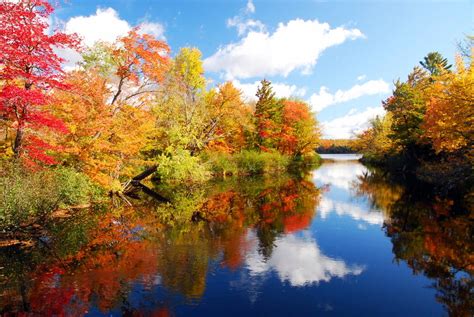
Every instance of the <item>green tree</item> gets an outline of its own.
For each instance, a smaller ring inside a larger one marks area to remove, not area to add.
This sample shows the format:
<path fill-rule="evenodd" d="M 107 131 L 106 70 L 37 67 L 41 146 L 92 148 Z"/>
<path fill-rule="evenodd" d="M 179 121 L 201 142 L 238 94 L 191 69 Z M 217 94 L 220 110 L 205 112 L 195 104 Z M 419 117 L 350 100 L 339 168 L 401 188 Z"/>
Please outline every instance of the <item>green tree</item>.
<path fill-rule="evenodd" d="M 276 148 L 278 140 L 279 128 L 279 124 L 281 120 L 283 106 L 281 102 L 279 102 L 274 93 L 270 81 L 263 79 L 260 86 L 257 91 L 256 95 L 258 99 L 255 108 L 256 143 L 259 148 L 264 150 Z"/>
<path fill-rule="evenodd" d="M 442 56 L 439 52 L 431 52 L 426 56 L 425 56 L 423 61 L 420 61 L 420 63 L 425 69 L 429 71 L 431 75 L 440 75 L 442 72 L 447 71 L 453 66 L 449 64 L 448 65 L 448 60 Z"/>
<path fill-rule="evenodd" d="M 382 103 L 386 111 L 391 114 L 392 118 L 392 126 L 391 124 L 392 133 L 390 137 L 396 144 L 401 146 L 403 151 L 410 156 L 414 155 L 417 147 L 420 143 L 420 138 L 423 133 L 421 126 L 426 109 L 426 98 L 425 89 L 427 85 L 425 72 L 416 66 L 405 82 L 396 81 L 395 85 L 395 89 L 392 96 Z"/>

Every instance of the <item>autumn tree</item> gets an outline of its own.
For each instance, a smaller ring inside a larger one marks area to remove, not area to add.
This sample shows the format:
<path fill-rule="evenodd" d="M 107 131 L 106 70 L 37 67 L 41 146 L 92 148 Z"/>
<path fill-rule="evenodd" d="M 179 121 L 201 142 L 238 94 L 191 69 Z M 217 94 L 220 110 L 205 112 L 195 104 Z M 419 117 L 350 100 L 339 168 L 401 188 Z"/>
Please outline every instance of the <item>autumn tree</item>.
<path fill-rule="evenodd" d="M 75 89 L 68 92 L 55 90 L 55 100 L 50 106 L 52 110 L 65 121 L 71 133 L 58 141 L 63 148 L 61 158 L 65 164 L 73 165 L 106 188 L 116 190 L 120 189 L 120 177 L 133 175 L 145 163 L 139 152 L 147 146 L 148 138 L 153 133 L 154 117 L 150 109 L 151 103 L 168 67 L 168 45 L 146 34 L 140 34 L 135 29 L 115 43 L 98 43 L 86 52 L 80 68 L 68 74 L 66 82 Z"/>
<path fill-rule="evenodd" d="M 209 148 L 231 153 L 242 150 L 246 147 L 249 137 L 253 130 L 251 123 L 251 109 L 242 101 L 242 92 L 238 89 L 229 81 L 210 91 L 206 98 L 207 107 L 208 109 L 206 119 L 207 123 L 202 132 L 203 144 Z"/>
<path fill-rule="evenodd" d="M 169 59 L 168 55 L 170 51 L 169 47 L 165 42 L 158 40 L 151 35 L 147 34 L 140 34 L 138 29 L 134 29 L 125 36 L 120 38 L 114 43 L 109 43 L 99 42 L 85 52 L 81 65 L 83 69 L 87 71 L 92 69 L 102 74 L 104 78 L 108 78 L 108 84 L 111 88 L 111 94 L 109 103 L 115 113 L 119 111 L 121 106 L 125 104 L 137 107 L 144 107 L 152 98 L 153 94 L 157 92 L 158 86 L 163 80 L 169 65 Z"/>
<path fill-rule="evenodd" d="M 183 48 L 174 59 L 171 66 L 167 72 L 163 84 L 157 93 L 153 109 L 157 118 L 156 125 L 155 146 L 151 151 L 157 153 L 162 153 L 173 148 L 181 148 L 190 151 L 198 151 L 203 145 L 199 137 L 204 125 L 203 118 L 205 114 L 205 84 L 204 71 L 201 58 L 201 52 L 195 48 Z"/>
<path fill-rule="evenodd" d="M 430 88 L 430 99 L 428 102 L 426 115 L 422 126 L 425 133 L 424 136 L 429 139 L 434 149 L 438 153 L 462 153 L 470 157 L 471 163 L 474 159 L 474 151 L 473 153 L 474 142 L 474 67 L 472 63 L 466 67 L 459 56 L 456 62 L 456 71 L 451 73 L 445 73 L 438 76 L 436 81 Z"/>
<path fill-rule="evenodd" d="M 21 0 L 17 1 L 0 1 L 0 8 L 0 70 L 0 116 L 12 134 L 11 147 L 16 158 L 25 158 L 28 162 L 37 161 L 52 165 L 55 161 L 47 152 L 52 146 L 44 141 L 45 130 L 67 133 L 67 129 L 63 122 L 48 111 L 44 107 L 51 98 L 49 92 L 53 89 L 65 89 L 69 87 L 63 83 L 63 73 L 61 65 L 65 60 L 57 55 L 55 49 L 60 48 L 68 48 L 77 49 L 79 43 L 76 36 L 55 31 L 51 34 L 48 30 L 49 26 L 48 20 L 53 11 L 53 7 L 45 0 Z"/>
<path fill-rule="evenodd" d="M 370 123 L 369 128 L 358 134 L 354 144 L 354 148 L 363 154 L 366 159 L 371 160 L 379 161 L 397 153 L 398 149 L 390 137 L 393 133 L 391 128 L 392 124 L 392 115 L 389 113 L 382 117 L 378 116 L 371 120 Z"/>
<path fill-rule="evenodd" d="M 311 113 L 310 107 L 305 103 L 301 101 L 287 100 L 282 100 L 283 105 L 282 124 L 280 130 L 280 135 L 278 149 L 281 153 L 295 157 L 313 153 L 319 142 L 320 133 L 318 125 L 313 113 Z"/>

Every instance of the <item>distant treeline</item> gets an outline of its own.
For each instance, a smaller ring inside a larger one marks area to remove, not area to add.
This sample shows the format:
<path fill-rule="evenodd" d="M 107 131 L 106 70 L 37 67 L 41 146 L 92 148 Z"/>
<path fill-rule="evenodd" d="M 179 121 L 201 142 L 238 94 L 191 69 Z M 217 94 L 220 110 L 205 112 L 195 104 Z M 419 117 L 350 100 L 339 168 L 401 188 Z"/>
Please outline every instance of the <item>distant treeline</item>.
<path fill-rule="evenodd" d="M 358 152 L 354 148 L 354 141 L 349 139 L 322 139 L 319 146 L 316 150 L 318 154 L 348 154 Z"/>

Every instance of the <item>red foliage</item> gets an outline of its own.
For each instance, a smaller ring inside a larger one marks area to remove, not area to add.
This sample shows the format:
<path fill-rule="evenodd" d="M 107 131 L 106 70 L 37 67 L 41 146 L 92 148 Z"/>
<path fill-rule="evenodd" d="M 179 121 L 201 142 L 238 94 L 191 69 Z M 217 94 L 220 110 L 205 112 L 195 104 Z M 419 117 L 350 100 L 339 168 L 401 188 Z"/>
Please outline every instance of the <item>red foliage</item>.
<path fill-rule="evenodd" d="M 64 124 L 45 110 L 44 107 L 50 98 L 49 91 L 54 88 L 67 89 L 68 87 L 62 83 L 63 75 L 61 65 L 64 60 L 55 53 L 54 48 L 69 48 L 76 49 L 80 46 L 76 36 L 58 32 L 48 35 L 48 19 L 54 8 L 45 0 L 20 0 L 18 1 L 0 1 L 0 67 L 1 71 L 0 78 L 2 84 L 0 92 L 0 116 L 12 123 L 9 127 L 16 130 L 16 136 L 13 148 L 16 156 L 49 164 L 54 162 L 53 158 L 46 154 L 46 150 L 50 149 L 38 135 L 41 130 L 45 128 L 64 133 L 67 131 Z M 28 142 L 23 142 L 24 138 Z M 33 133 L 36 137 L 32 137 Z"/>

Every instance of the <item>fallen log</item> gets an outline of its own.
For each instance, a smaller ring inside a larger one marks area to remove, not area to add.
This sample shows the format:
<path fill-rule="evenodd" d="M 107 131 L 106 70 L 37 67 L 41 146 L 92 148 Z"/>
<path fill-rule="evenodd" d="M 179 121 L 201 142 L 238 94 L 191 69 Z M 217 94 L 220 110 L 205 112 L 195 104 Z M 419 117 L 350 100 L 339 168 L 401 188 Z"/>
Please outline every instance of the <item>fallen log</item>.
<path fill-rule="evenodd" d="M 135 182 L 140 181 L 144 179 L 155 172 L 156 172 L 157 168 L 157 165 L 154 165 L 148 168 L 144 171 L 138 175 L 132 178 L 132 182 Z"/>

